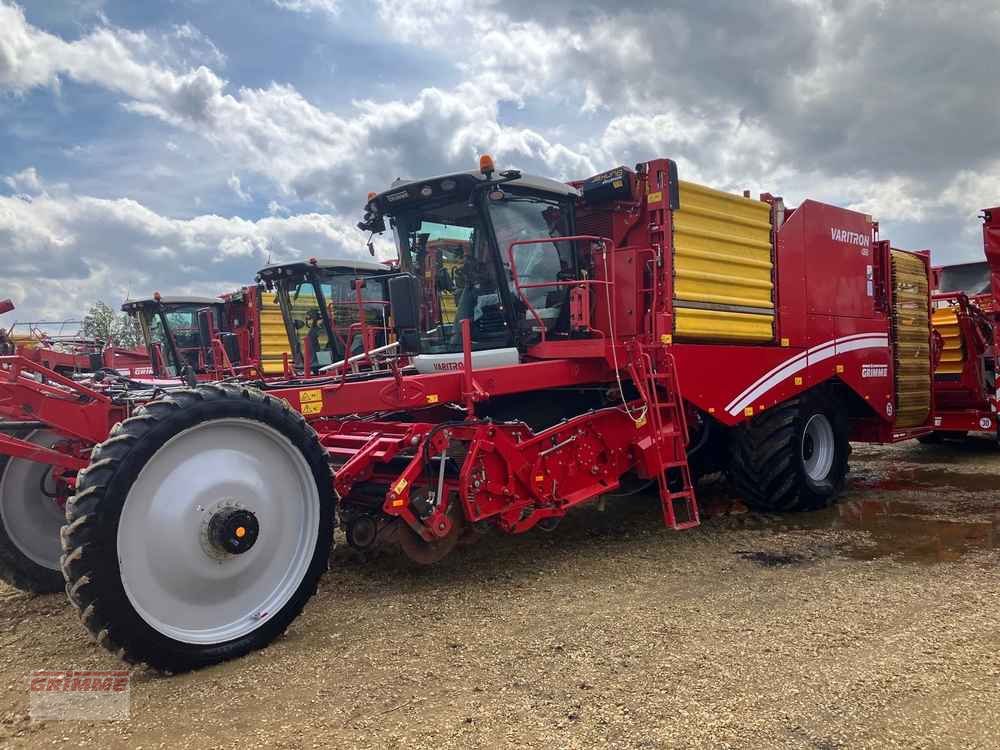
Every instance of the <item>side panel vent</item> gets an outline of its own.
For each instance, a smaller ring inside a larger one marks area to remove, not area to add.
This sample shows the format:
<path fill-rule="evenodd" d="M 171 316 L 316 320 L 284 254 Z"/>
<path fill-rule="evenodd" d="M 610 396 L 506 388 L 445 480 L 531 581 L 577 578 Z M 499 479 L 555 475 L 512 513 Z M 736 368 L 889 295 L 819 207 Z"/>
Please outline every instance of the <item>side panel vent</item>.
<path fill-rule="evenodd" d="M 926 266 L 921 258 L 910 253 L 893 249 L 891 253 L 893 298 L 892 327 L 895 368 L 896 424 L 900 427 L 915 427 L 925 424 L 930 416 L 931 400 L 931 365 L 930 344 L 931 338 L 930 317 L 928 309 L 929 290 Z"/>

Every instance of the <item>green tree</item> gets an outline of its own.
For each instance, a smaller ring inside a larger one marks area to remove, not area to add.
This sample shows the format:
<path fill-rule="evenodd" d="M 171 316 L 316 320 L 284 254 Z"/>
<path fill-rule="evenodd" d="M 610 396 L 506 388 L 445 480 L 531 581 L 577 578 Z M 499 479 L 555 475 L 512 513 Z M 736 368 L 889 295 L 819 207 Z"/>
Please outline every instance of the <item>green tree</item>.
<path fill-rule="evenodd" d="M 105 343 L 127 348 L 137 347 L 143 343 L 140 329 L 135 319 L 123 313 L 117 313 L 103 301 L 98 301 L 91 306 L 83 320 L 81 332 L 84 336 L 100 340 Z"/>

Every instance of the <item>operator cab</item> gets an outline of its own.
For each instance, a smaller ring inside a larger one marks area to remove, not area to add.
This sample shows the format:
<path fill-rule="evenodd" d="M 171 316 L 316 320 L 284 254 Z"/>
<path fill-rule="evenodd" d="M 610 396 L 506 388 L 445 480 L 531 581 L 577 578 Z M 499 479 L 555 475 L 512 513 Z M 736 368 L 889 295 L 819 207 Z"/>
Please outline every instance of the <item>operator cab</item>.
<path fill-rule="evenodd" d="M 156 294 L 150 298 L 126 301 L 120 309 L 137 319 L 146 347 L 149 352 L 154 376 L 162 378 L 185 378 L 193 382 L 195 375 L 206 371 L 211 364 L 211 347 L 210 334 L 205 331 L 206 323 L 210 330 L 218 330 L 223 314 L 223 303 L 219 298 L 186 296 L 166 297 Z"/>
<path fill-rule="evenodd" d="M 991 293 L 991 277 L 989 265 L 986 261 L 949 265 L 935 270 L 938 282 L 936 286 L 938 292 L 960 292 L 971 298 Z"/>
<path fill-rule="evenodd" d="M 308 259 L 310 260 L 268 265 L 257 274 L 257 279 L 275 297 L 272 303 L 279 306 L 288 339 L 291 343 L 295 369 L 303 372 L 306 353 L 310 356 L 310 372 L 317 372 L 353 357 L 385 347 L 389 344 L 389 313 L 387 281 L 395 272 L 383 263 L 358 259 Z"/>
<path fill-rule="evenodd" d="M 415 355 L 413 364 L 421 371 L 455 369 L 463 351 L 462 321 L 470 320 L 471 344 L 477 367 L 518 363 L 523 350 L 544 336 L 556 339 L 570 336 L 568 281 L 580 278 L 573 240 L 557 239 L 574 235 L 574 205 L 580 194 L 576 188 L 557 181 L 509 170 L 495 175 L 491 158 L 483 157 L 481 169 L 415 181 L 398 181 L 387 191 L 369 196 L 365 218 L 358 227 L 376 233 L 385 231 L 387 218 L 397 246 L 401 276 L 390 283 L 394 319 L 404 350 Z"/>

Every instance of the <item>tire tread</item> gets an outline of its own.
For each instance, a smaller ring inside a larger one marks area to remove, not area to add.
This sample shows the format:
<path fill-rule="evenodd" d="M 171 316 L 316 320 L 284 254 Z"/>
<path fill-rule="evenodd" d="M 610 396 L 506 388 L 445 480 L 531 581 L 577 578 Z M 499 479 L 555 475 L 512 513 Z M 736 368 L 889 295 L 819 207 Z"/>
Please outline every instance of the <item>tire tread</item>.
<path fill-rule="evenodd" d="M 131 663 L 146 662 L 155 669 L 177 673 L 236 657 L 267 644 L 285 630 L 317 588 L 319 577 L 326 568 L 333 535 L 333 500 L 326 454 L 313 430 L 303 418 L 289 419 L 287 405 L 249 388 L 225 384 L 208 384 L 191 389 L 180 389 L 145 405 L 115 428 L 112 435 L 95 449 L 96 460 L 80 476 L 76 493 L 66 505 L 67 522 L 62 531 L 62 570 L 69 599 L 90 635 L 99 645 Z M 320 493 L 321 527 L 317 548 L 303 582 L 288 604 L 262 627 L 236 640 L 211 646 L 192 646 L 167 639 L 147 626 L 133 610 L 124 593 L 117 558 L 117 524 L 130 484 L 141 468 L 170 437 L 198 423 L 230 415 L 256 419 L 276 428 L 301 449 L 313 472 Z"/>

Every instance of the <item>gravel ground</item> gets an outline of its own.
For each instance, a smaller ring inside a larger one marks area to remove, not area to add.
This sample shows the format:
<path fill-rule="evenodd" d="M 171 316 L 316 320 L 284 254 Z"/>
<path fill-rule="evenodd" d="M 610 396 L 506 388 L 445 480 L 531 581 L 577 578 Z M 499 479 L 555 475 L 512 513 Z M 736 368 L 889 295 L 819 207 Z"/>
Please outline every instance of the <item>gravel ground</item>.
<path fill-rule="evenodd" d="M 702 490 L 709 517 L 700 529 L 679 533 L 663 530 L 655 498 L 638 496 L 577 512 L 553 533 L 533 532 L 521 538 L 488 537 L 429 570 L 415 570 L 391 556 L 363 562 L 347 549 L 337 549 L 334 567 L 299 621 L 273 646 L 241 660 L 173 678 L 138 669 L 133 672 L 131 720 L 118 722 L 32 722 L 28 715 L 27 672 L 40 668 L 115 669 L 120 662 L 90 643 L 61 596 L 31 597 L 0 587 L 0 747 L 203 748 L 423 747 L 670 748 L 997 748 L 1000 744 L 1000 636 L 996 618 L 1000 581 L 1000 450 L 981 440 L 964 446 L 855 447 L 850 491 L 836 509 L 806 516 L 768 517 L 745 513 L 720 481 Z"/>

